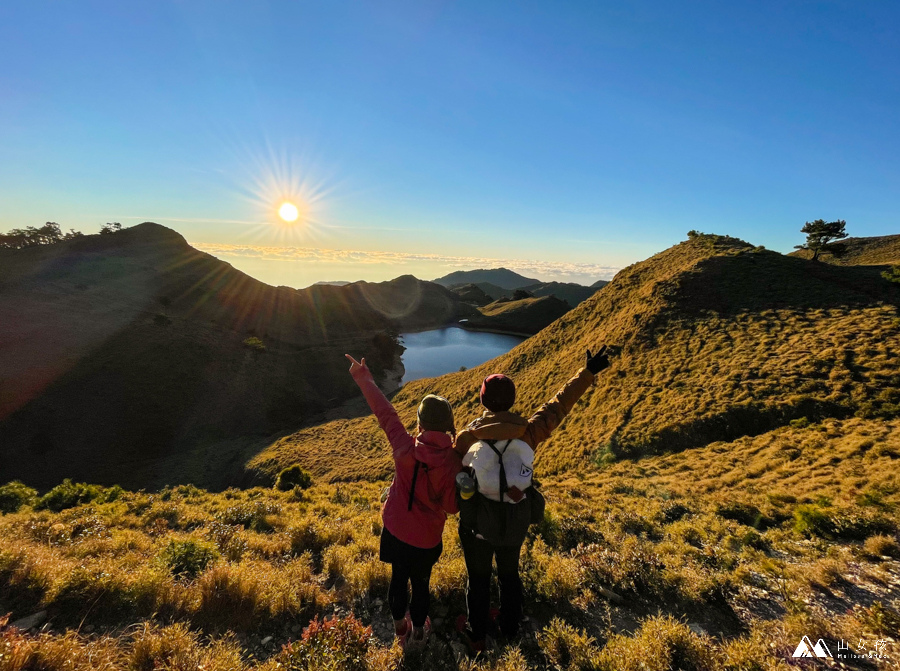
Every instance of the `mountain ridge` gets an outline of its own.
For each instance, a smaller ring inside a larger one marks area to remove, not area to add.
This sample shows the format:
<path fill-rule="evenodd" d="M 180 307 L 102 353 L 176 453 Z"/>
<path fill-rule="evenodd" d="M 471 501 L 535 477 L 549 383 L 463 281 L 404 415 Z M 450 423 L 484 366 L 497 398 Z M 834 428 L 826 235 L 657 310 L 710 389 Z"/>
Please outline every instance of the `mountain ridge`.
<path fill-rule="evenodd" d="M 356 387 L 345 377 L 340 357 L 344 349 L 365 346 L 378 379 L 400 379 L 396 368 L 400 345 L 387 334 L 405 325 L 454 320 L 471 310 L 442 287 L 410 278 L 342 287 L 318 285 L 302 290 L 265 285 L 220 260 L 192 248 L 179 233 L 150 221 L 110 235 L 85 236 L 51 245 L 0 252 L 0 368 L 6 373 L 0 383 L 0 479 L 20 478 L 43 487 L 68 476 L 135 486 L 166 482 L 157 465 L 174 461 L 175 477 L 215 487 L 239 480 L 244 450 L 262 437 L 351 398 Z M 205 446 L 222 443 L 231 446 L 219 456 Z"/>
<path fill-rule="evenodd" d="M 425 393 L 437 393 L 452 401 L 460 425 L 481 413 L 476 392 L 484 375 L 496 371 L 511 375 L 519 388 L 515 409 L 527 414 L 544 402 L 583 363 L 585 350 L 607 342 L 614 353 L 612 370 L 602 375 L 561 428 L 538 450 L 537 465 L 545 472 L 556 473 L 597 460 L 681 450 L 768 431 L 800 418 L 893 415 L 900 400 L 897 352 L 890 345 L 900 334 L 899 293 L 873 269 L 829 266 L 782 255 L 722 236 L 706 236 L 677 245 L 619 272 L 607 287 L 507 354 L 471 370 L 406 384 L 393 399 L 402 419 L 412 427 L 415 406 Z M 390 465 L 380 446 L 377 426 L 371 418 L 356 418 L 311 427 L 277 442 L 252 460 L 248 467 L 264 476 L 282 464 L 298 462 L 327 478 L 348 479 L 384 472 Z M 335 462 L 327 464 L 331 436 L 338 433 L 356 447 L 362 462 L 351 465 L 334 455 Z M 318 454 L 311 453 L 313 435 Z"/>
<path fill-rule="evenodd" d="M 481 269 L 465 271 L 455 271 L 433 280 L 435 283 L 450 287 L 456 284 L 463 284 L 483 282 L 487 282 L 505 289 L 514 289 L 531 284 L 539 284 L 540 280 L 529 278 L 508 269 L 502 267 L 494 269 Z"/>
<path fill-rule="evenodd" d="M 846 252 L 843 256 L 836 258 L 829 254 L 821 255 L 820 260 L 826 263 L 837 265 L 885 265 L 900 264 L 900 235 L 888 235 L 886 236 L 849 237 L 839 242 L 846 247 Z M 812 254 L 809 250 L 796 250 L 788 255 L 811 260 Z"/>

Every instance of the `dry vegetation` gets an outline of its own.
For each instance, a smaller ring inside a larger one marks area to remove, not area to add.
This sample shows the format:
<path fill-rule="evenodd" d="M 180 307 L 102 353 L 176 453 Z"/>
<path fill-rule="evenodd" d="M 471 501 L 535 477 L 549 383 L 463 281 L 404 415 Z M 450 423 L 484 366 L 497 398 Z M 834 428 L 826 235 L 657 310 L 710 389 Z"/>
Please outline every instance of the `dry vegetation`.
<path fill-rule="evenodd" d="M 485 374 L 501 371 L 514 377 L 519 391 L 515 409 L 526 414 L 538 408 L 583 362 L 584 350 L 606 341 L 614 350 L 613 368 L 599 379 L 564 424 L 538 452 L 537 463 L 541 473 L 559 473 L 597 461 L 682 450 L 747 435 L 757 435 L 798 420 L 817 421 L 830 417 L 894 417 L 900 406 L 900 310 L 900 291 L 873 268 L 841 268 L 784 256 L 728 238 L 700 236 L 621 271 L 608 286 L 509 353 L 477 368 L 408 384 L 393 400 L 408 427 L 414 425 L 416 405 L 425 393 L 439 393 L 452 401 L 460 424 L 481 413 L 476 393 Z M 374 417 L 337 420 L 302 430 L 275 442 L 251 461 L 249 467 L 271 479 L 281 469 L 297 461 L 323 479 L 350 480 L 388 477 L 391 465 Z"/>
<path fill-rule="evenodd" d="M 873 641 L 895 637 L 900 617 L 900 545 L 897 537 L 900 500 L 900 422 L 853 418 L 786 427 L 751 438 L 631 461 L 546 481 L 549 515 L 533 532 L 522 555 L 529 624 L 523 637 L 473 662 L 457 656 L 452 622 L 464 609 L 465 569 L 452 522 L 444 533 L 445 553 L 433 573 L 435 639 L 423 653 L 407 655 L 403 669 L 787 669 L 800 636 Z M 42 631 L 25 634 L 8 628 L 0 636 L 0 669 L 176 668 L 233 669 L 396 669 L 402 661 L 400 650 L 390 646 L 390 616 L 385 602 L 389 568 L 377 561 L 379 483 L 313 485 L 309 490 L 231 490 L 217 494 L 185 486 L 153 494 L 71 486 L 39 499 L 18 487 L 8 496 L 26 502 L 20 511 L 0 517 L 0 602 L 18 618 L 44 608 L 50 616 Z M 339 621 L 308 627 L 311 619 L 335 615 Z M 893 668 L 884 659 L 869 668 Z"/>
<path fill-rule="evenodd" d="M 607 341 L 615 350 L 614 363 L 537 456 L 549 508 L 543 523 L 533 527 L 521 559 L 529 621 L 520 640 L 501 642 L 474 661 L 461 656 L 452 623 L 464 609 L 465 567 L 452 520 L 432 580 L 435 635 L 429 647 L 404 655 L 391 641 L 391 622 L 385 599 L 390 569 L 377 560 L 380 491 L 392 465 L 384 438 L 371 417 L 335 420 L 294 433 L 260 454 L 251 467 L 269 478 L 297 462 L 315 476 L 312 487 L 253 489 L 213 493 L 187 486 L 150 493 L 67 483 L 43 496 L 18 483 L 0 488 L 0 604 L 16 619 L 46 609 L 48 621 L 27 633 L 0 623 L 0 671 L 110 669 L 286 669 L 332 671 L 415 669 L 458 671 L 771 670 L 805 667 L 791 656 L 802 636 L 867 643 L 884 640 L 889 658 L 847 662 L 852 669 L 895 669 L 900 651 L 900 391 L 898 289 L 874 268 L 837 267 L 774 254 L 730 238 L 699 236 L 620 272 L 611 284 L 509 354 L 479 368 L 407 385 L 393 400 L 411 427 L 416 403 L 428 390 L 451 398 L 459 422 L 478 414 L 477 387 L 487 372 L 505 371 L 518 381 L 520 411 L 534 410 L 582 363 L 585 349 Z M 299 469 L 292 482 L 308 484 Z"/>
<path fill-rule="evenodd" d="M 884 265 L 900 263 L 900 235 L 857 238 L 851 237 L 842 241 L 847 247 L 847 252 L 843 257 L 836 259 L 827 254 L 821 257 L 823 261 L 840 265 Z M 811 258 L 812 253 L 807 250 L 799 250 L 790 254 L 802 258 Z"/>

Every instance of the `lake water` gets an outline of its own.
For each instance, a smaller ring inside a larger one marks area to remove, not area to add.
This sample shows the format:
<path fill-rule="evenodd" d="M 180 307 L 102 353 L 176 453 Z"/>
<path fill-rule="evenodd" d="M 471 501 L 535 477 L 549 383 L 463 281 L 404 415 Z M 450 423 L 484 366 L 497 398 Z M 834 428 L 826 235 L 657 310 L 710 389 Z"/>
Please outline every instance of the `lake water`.
<path fill-rule="evenodd" d="M 459 370 L 461 366 L 472 368 L 507 352 L 524 340 L 522 337 L 493 333 L 470 331 L 455 326 L 421 332 L 401 334 L 401 342 L 407 348 L 402 355 L 405 372 L 402 383 L 426 377 L 432 377 Z"/>

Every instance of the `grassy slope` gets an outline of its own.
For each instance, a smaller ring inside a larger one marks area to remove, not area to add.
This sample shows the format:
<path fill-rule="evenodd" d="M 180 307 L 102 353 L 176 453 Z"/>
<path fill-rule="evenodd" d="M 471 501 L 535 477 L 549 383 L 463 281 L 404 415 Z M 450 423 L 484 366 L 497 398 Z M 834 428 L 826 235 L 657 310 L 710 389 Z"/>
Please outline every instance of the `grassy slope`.
<path fill-rule="evenodd" d="M 838 260 L 826 255 L 821 258 L 824 262 L 840 265 L 879 265 L 900 264 L 900 235 L 865 237 L 859 238 L 851 237 L 841 241 L 848 246 L 847 254 Z M 811 258 L 812 253 L 805 250 L 797 250 L 790 255 L 806 259 Z"/>
<path fill-rule="evenodd" d="M 567 302 L 574 307 L 591 296 L 601 287 L 587 287 L 574 283 L 544 282 L 516 288 L 526 291 L 536 297 L 548 296 L 552 295 L 559 299 Z M 489 283 L 481 282 L 475 285 L 495 300 L 502 297 L 511 297 L 517 289 L 505 289 Z"/>
<path fill-rule="evenodd" d="M 435 636 L 426 660 L 411 654 L 404 668 L 434 671 L 556 669 L 787 669 L 800 636 L 871 640 L 890 636 L 900 618 L 900 546 L 896 539 L 900 501 L 900 422 L 853 419 L 779 429 L 762 435 L 555 478 L 544 481 L 549 513 L 544 523 L 533 528 L 521 561 L 530 623 L 517 647 L 497 649 L 474 667 L 457 662 L 447 643 L 455 640 L 453 621 L 464 609 L 465 568 L 452 521 L 445 529 L 444 554 L 433 572 Z M 278 668 L 280 644 L 297 638 L 313 615 L 353 613 L 375 632 L 365 670 L 393 669 L 400 651 L 390 649 L 390 618 L 385 601 L 389 569 L 377 560 L 379 484 L 314 485 L 307 493 L 248 490 L 212 494 L 186 486 L 154 494 L 123 492 L 111 502 L 76 506 L 57 513 L 29 509 L 0 517 L 0 601 L 18 618 L 44 607 L 49 613 L 48 633 L 33 637 L 0 632 L 0 669 L 37 668 L 82 671 L 109 659 L 111 668 L 154 668 L 174 652 L 209 669 Z M 183 553 L 181 564 L 172 564 L 172 546 L 191 541 L 213 553 L 205 568 Z M 197 566 L 196 575 L 173 576 L 174 566 Z M 87 627 L 96 633 L 82 637 L 65 630 Z M 601 595 L 610 591 L 624 599 L 610 604 Z M 892 661 L 861 668 L 891 669 Z M 686 622 L 710 634 L 696 635 Z"/>
<path fill-rule="evenodd" d="M 435 639 L 424 655 L 409 654 L 402 668 L 435 671 L 620 670 L 783 670 L 804 665 L 790 657 L 802 635 L 835 641 L 887 639 L 892 660 L 872 660 L 854 668 L 895 668 L 900 622 L 900 469 L 900 420 L 896 416 L 896 289 L 865 269 L 837 268 L 727 244 L 715 248 L 693 240 L 624 270 L 610 286 L 517 349 L 480 369 L 412 383 L 394 398 L 408 424 L 425 389 L 449 393 L 459 417 L 476 413 L 476 385 L 487 371 L 499 369 L 517 376 L 522 408 L 533 408 L 580 363 L 584 348 L 604 339 L 617 347 L 617 361 L 539 456 L 549 510 L 544 523 L 533 527 L 521 561 L 529 623 L 517 645 L 500 647 L 475 663 L 457 659 L 452 649 L 454 616 L 464 611 L 465 568 L 451 521 L 445 529 L 445 551 L 432 576 Z M 375 631 L 359 666 L 328 665 L 329 646 L 313 651 L 323 669 L 397 670 L 401 651 L 390 647 L 390 617 L 386 608 L 387 567 L 377 561 L 378 495 L 391 466 L 383 436 L 369 417 L 329 422 L 292 435 L 261 455 L 259 465 L 270 471 L 297 460 L 316 471 L 319 483 L 306 493 L 255 489 L 214 494 L 186 487 L 151 494 L 127 492 L 55 513 L 30 509 L 0 517 L 0 602 L 17 617 L 46 608 L 48 632 L 30 636 L 0 628 L 0 669 L 202 668 L 275 670 L 292 661 L 278 646 L 297 637 L 313 615 L 353 613 Z M 674 447 L 673 453 L 610 462 L 600 469 L 585 465 L 611 437 L 637 455 Z M 197 557 L 174 549 L 199 546 L 212 552 L 210 563 L 193 575 L 173 576 L 173 556 Z M 325 484 L 328 479 L 360 479 L 355 483 Z"/>
<path fill-rule="evenodd" d="M 152 465 L 164 455 L 184 457 L 174 471 L 178 478 L 217 486 L 241 474 L 241 449 L 198 461 L 189 454 L 198 444 L 242 435 L 268 433 L 349 396 L 355 388 L 343 373 L 340 352 L 348 346 L 368 346 L 376 368 L 392 362 L 373 345 L 374 331 L 388 328 L 388 319 L 364 299 L 346 300 L 348 293 L 359 288 L 315 287 L 302 292 L 263 284 L 208 255 L 192 249 L 179 234 L 154 224 L 143 224 L 110 236 L 89 236 L 47 247 L 3 252 L 0 263 L 0 368 L 5 372 L 0 383 L 0 474 L 6 478 L 25 478 L 35 485 L 51 486 L 66 476 L 138 486 L 160 484 Z M 251 334 L 261 338 L 267 349 L 261 354 L 241 344 Z"/>
<path fill-rule="evenodd" d="M 468 318 L 469 324 L 474 327 L 527 334 L 535 334 L 567 312 L 570 308 L 567 304 L 553 296 L 545 296 L 511 300 L 496 301 L 477 309 L 480 314 Z"/>
<path fill-rule="evenodd" d="M 537 453 L 539 472 L 554 474 L 609 454 L 630 456 L 678 450 L 765 432 L 799 418 L 891 415 L 897 412 L 900 377 L 896 344 L 900 335 L 899 292 L 873 269 L 836 267 L 793 258 L 727 241 L 715 244 L 703 239 L 682 243 L 620 272 L 607 287 L 507 354 L 472 370 L 408 383 L 393 400 L 406 424 L 413 427 L 415 406 L 425 393 L 443 394 L 453 403 L 460 426 L 481 412 L 476 393 L 484 376 L 496 371 L 512 375 L 518 386 L 517 410 L 528 414 L 546 400 L 583 363 L 584 351 L 604 342 L 614 347 L 614 366 L 599 379 L 560 429 Z M 275 443 L 252 460 L 250 468 L 270 475 L 296 461 L 330 479 L 378 478 L 387 474 L 391 464 L 383 449 L 384 441 L 373 418 L 363 417 L 312 426 Z"/>
<path fill-rule="evenodd" d="M 522 289 L 538 297 L 552 295 L 559 299 L 567 302 L 572 307 L 576 306 L 594 294 L 597 289 L 573 283 L 548 282 L 524 287 Z"/>

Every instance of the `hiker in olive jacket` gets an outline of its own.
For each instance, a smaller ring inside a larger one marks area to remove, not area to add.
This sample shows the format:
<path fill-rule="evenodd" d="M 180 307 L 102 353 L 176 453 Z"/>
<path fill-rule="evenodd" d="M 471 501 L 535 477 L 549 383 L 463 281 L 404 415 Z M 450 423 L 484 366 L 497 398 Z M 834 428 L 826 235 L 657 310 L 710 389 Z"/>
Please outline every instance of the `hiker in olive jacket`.
<path fill-rule="evenodd" d="M 515 388 L 511 379 L 504 375 L 492 375 L 486 378 L 482 386 L 481 397 L 483 403 L 485 391 L 490 388 L 489 395 L 502 396 L 510 402 L 506 409 L 494 411 L 486 406 L 483 415 L 469 423 L 458 435 L 455 444 L 456 450 L 462 457 L 476 441 L 484 439 L 503 440 L 516 438 L 524 440 L 534 451 L 540 443 L 545 441 L 571 410 L 579 399 L 593 383 L 596 374 L 586 367 L 580 369 L 577 374 L 570 378 L 551 400 L 541 406 L 539 410 L 528 419 L 508 410 L 515 399 Z M 596 355 L 606 357 L 605 349 Z"/>
<path fill-rule="evenodd" d="M 604 345 L 596 354 L 586 353 L 586 366 L 579 370 L 555 395 L 528 419 L 510 410 L 515 400 L 515 385 L 509 377 L 497 374 L 486 377 L 480 389 L 480 400 L 485 409 L 483 415 L 470 423 L 456 438 L 455 449 L 463 458 L 471 448 L 477 449 L 481 441 L 486 441 L 499 456 L 494 443 L 519 439 L 534 450 L 551 435 L 594 381 L 596 375 L 609 366 L 607 349 Z M 525 539 L 524 532 L 511 541 L 489 541 L 475 529 L 460 523 L 459 532 L 468 574 L 467 599 L 468 622 L 461 616 L 457 626 L 475 653 L 483 649 L 485 638 L 491 625 L 490 606 L 490 581 L 493 560 L 496 556 L 500 599 L 499 627 L 502 634 L 508 637 L 516 636 L 522 615 L 522 584 L 518 569 L 520 551 Z M 499 498 L 516 502 L 523 499 L 521 491 L 511 488 Z M 503 449 L 512 443 L 506 442 Z"/>

